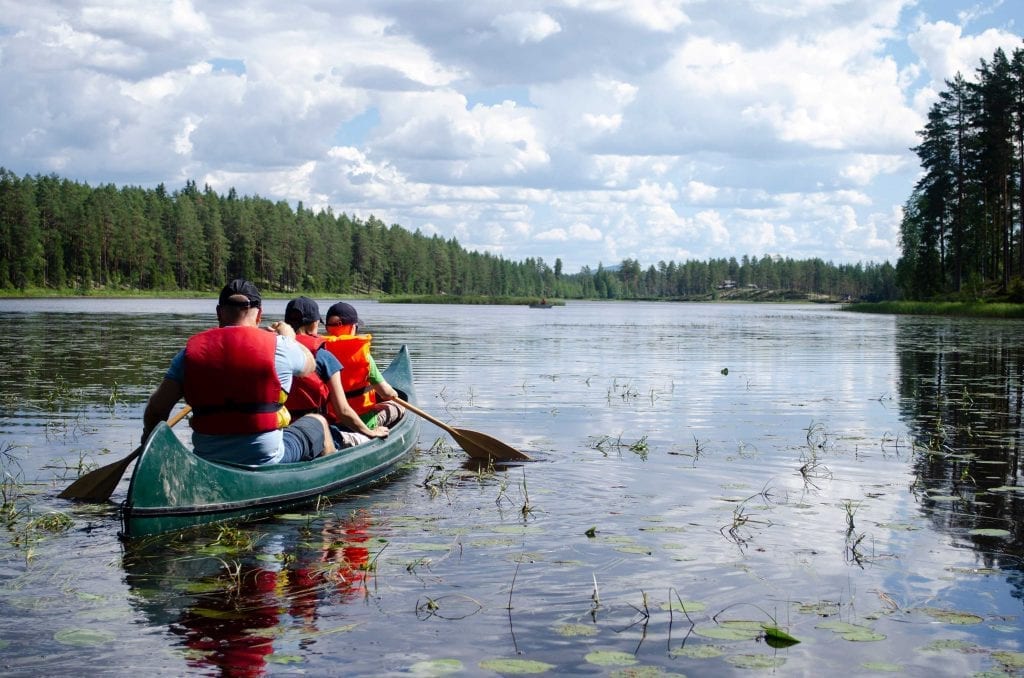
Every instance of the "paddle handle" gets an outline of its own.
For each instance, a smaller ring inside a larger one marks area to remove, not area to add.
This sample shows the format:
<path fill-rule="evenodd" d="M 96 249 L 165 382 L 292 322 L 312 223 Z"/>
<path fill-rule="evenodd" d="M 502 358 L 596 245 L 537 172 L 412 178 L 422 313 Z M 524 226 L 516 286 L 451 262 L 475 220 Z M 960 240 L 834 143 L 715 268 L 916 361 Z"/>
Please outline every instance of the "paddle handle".
<path fill-rule="evenodd" d="M 178 423 L 192 411 L 192 407 L 190 405 L 186 404 L 178 413 L 169 419 L 167 423 L 169 427 L 174 427 Z"/>
<path fill-rule="evenodd" d="M 391 400 L 446 431 L 455 438 L 459 436 L 458 432 L 443 422 L 422 410 L 398 397 L 395 397 Z"/>

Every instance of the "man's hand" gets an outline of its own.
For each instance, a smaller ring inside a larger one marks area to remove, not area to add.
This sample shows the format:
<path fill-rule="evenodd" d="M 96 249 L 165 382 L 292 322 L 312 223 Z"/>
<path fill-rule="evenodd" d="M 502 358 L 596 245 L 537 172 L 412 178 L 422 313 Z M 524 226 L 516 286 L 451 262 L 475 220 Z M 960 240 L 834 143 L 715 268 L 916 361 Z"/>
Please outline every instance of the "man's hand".
<path fill-rule="evenodd" d="M 278 335 L 294 339 L 296 335 L 294 329 L 287 323 L 283 321 L 278 321 L 270 324 L 270 330 L 277 333 Z"/>

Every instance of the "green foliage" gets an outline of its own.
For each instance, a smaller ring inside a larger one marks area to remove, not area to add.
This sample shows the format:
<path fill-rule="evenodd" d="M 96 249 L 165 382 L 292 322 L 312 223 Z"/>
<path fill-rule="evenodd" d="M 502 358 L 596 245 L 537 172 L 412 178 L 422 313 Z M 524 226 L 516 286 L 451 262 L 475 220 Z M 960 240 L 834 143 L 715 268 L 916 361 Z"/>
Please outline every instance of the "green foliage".
<path fill-rule="evenodd" d="M 294 209 L 285 202 L 239 196 L 233 188 L 224 196 L 188 180 L 183 188 L 170 194 L 162 184 L 153 189 L 107 185 L 92 187 L 51 176 L 19 177 L 0 167 L 0 293 L 48 290 L 86 294 L 111 294 L 120 291 L 213 293 L 230 277 L 250 278 L 268 292 L 432 297 L 443 301 L 478 299 L 483 303 L 564 299 L 689 299 L 734 298 L 737 292 L 752 300 L 786 300 L 816 297 L 828 300 L 896 298 L 896 270 L 890 264 L 836 265 L 817 259 L 803 261 L 771 256 L 660 263 L 643 268 L 637 260 L 626 259 L 615 266 L 566 274 L 560 257 L 551 266 L 538 256 L 518 263 L 489 253 L 466 251 L 457 241 L 410 231 L 370 216 L 365 222 L 327 209 L 315 213 L 299 203 Z"/>
<path fill-rule="evenodd" d="M 999 295 L 1013 295 L 1010 279 L 1024 275 L 1024 145 L 1024 50 L 1019 47 L 1009 59 L 1003 49 L 997 49 L 990 62 L 982 59 L 976 71 L 976 81 L 970 82 L 959 75 L 949 82 L 929 112 L 927 125 L 918 133 L 922 141 L 914 150 L 920 159 L 923 173 L 905 207 L 901 228 L 902 255 L 897 265 L 899 286 L 908 299 L 955 298 L 960 301 L 973 301 L 990 296 L 989 288 L 995 286 Z"/>

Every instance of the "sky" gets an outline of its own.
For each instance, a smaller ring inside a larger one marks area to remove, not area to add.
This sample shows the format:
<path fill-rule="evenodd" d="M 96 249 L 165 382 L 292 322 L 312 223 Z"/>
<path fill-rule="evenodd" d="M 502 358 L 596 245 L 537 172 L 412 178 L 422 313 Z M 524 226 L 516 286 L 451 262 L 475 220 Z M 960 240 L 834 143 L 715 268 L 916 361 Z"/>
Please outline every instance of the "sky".
<path fill-rule="evenodd" d="M 102 1 L 0 0 L 0 165 L 20 176 L 53 173 L 80 182 L 180 189 L 188 179 L 217 192 L 257 196 L 399 225 L 514 261 L 537 257 L 570 273 L 635 258 L 644 268 L 663 262 L 768 255 L 846 263 L 897 261 L 901 210 L 921 170 L 912 148 L 938 94 L 957 72 L 972 79 L 982 58 L 1024 47 L 1024 4 L 1016 0 L 736 0 L 318 0 L 202 2 L 188 0 Z"/>

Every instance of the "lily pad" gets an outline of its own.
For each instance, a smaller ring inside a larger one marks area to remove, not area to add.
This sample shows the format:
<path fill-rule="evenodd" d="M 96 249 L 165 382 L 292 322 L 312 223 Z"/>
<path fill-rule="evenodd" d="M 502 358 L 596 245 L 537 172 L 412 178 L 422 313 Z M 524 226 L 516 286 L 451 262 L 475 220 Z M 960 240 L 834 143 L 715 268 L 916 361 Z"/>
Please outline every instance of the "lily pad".
<path fill-rule="evenodd" d="M 1002 625 L 994 624 L 989 626 L 993 630 L 1002 633 L 1015 634 L 1021 632 L 1021 628 L 1017 626 L 1009 625 Z"/>
<path fill-rule="evenodd" d="M 634 667 L 621 668 L 611 672 L 608 678 L 685 678 L 685 675 L 673 673 L 665 673 L 660 667 L 652 666 L 638 666 Z"/>
<path fill-rule="evenodd" d="M 761 622 L 753 621 L 732 620 L 723 622 L 715 626 L 699 627 L 695 628 L 695 633 L 701 636 L 721 640 L 754 640 L 761 636 L 763 630 Z"/>
<path fill-rule="evenodd" d="M 971 613 L 933 608 L 921 608 L 921 611 L 939 621 L 946 623 L 960 625 L 972 625 L 981 623 L 985 620 L 977 615 Z"/>
<path fill-rule="evenodd" d="M 675 611 L 689 613 L 703 612 L 706 608 L 706 604 L 698 601 L 681 601 L 677 599 L 670 603 L 666 602 L 660 604 L 660 609 L 666 611 Z"/>
<path fill-rule="evenodd" d="M 459 673 L 464 670 L 464 665 L 460 660 L 452 658 L 437 658 L 439 659 L 424 660 L 417 662 L 410 667 L 410 673 L 414 676 L 420 676 L 430 678 L 452 674 Z"/>
<path fill-rule="evenodd" d="M 555 633 L 564 637 L 579 637 L 596 636 L 598 633 L 598 629 L 592 625 L 582 624 L 561 624 L 554 628 Z"/>
<path fill-rule="evenodd" d="M 495 658 L 480 661 L 478 665 L 483 669 L 500 673 L 522 675 L 544 673 L 556 668 L 554 665 L 538 661 L 520 659 Z"/>
<path fill-rule="evenodd" d="M 946 569 L 953 574 L 966 575 L 983 575 L 983 576 L 999 574 L 1000 571 L 994 568 L 955 567 L 950 567 Z"/>
<path fill-rule="evenodd" d="M 828 620 L 820 623 L 815 626 L 816 629 L 832 631 L 839 634 L 853 632 L 866 627 L 838 620 Z"/>
<path fill-rule="evenodd" d="M 868 627 L 835 620 L 828 620 L 819 624 L 814 628 L 825 630 L 830 630 L 842 636 L 844 640 L 855 642 L 869 642 L 880 641 L 886 639 L 885 635 L 874 631 Z"/>
<path fill-rule="evenodd" d="M 724 648 L 716 645 L 690 645 L 674 649 L 670 653 L 670 657 L 680 657 L 696 659 L 709 659 L 721 657 L 726 653 Z"/>
<path fill-rule="evenodd" d="M 996 651 L 991 654 L 992 658 L 1008 668 L 1015 669 L 1024 669 L 1024 652 L 1004 651 Z"/>
<path fill-rule="evenodd" d="M 197 607 L 192 610 L 193 613 L 203 618 L 227 620 L 244 619 L 245 615 L 240 612 L 232 610 L 231 611 Z"/>
<path fill-rule="evenodd" d="M 815 614 L 822 617 L 829 617 L 840 613 L 840 604 L 832 601 L 820 601 L 815 603 L 806 603 L 799 606 L 798 611 L 803 614 Z"/>
<path fill-rule="evenodd" d="M 786 659 L 782 657 L 763 655 L 745 654 L 731 656 L 726 658 L 727 662 L 739 668 L 750 669 L 774 669 L 785 665 Z"/>
<path fill-rule="evenodd" d="M 658 533 L 680 533 L 686 531 L 686 528 L 681 526 L 663 525 L 654 525 L 656 526 L 642 527 L 641 526 L 640 531 Z"/>
<path fill-rule="evenodd" d="M 585 659 L 588 663 L 600 666 L 628 666 L 639 663 L 633 654 L 627 652 L 604 650 L 596 650 L 585 655 Z"/>
<path fill-rule="evenodd" d="M 305 661 L 303 657 L 298 655 L 293 655 L 274 653 L 269 655 L 266 659 L 269 663 L 285 665 L 288 664 L 297 664 Z"/>
<path fill-rule="evenodd" d="M 958 639 L 938 639 L 922 647 L 921 651 L 925 652 L 954 651 L 965 653 L 970 653 L 978 650 L 978 646 L 970 642 Z"/>
<path fill-rule="evenodd" d="M 634 545 L 623 545 L 615 547 L 615 550 L 622 553 L 644 555 L 652 555 L 652 550 L 646 547 Z"/>
<path fill-rule="evenodd" d="M 83 628 L 73 628 L 58 630 L 54 635 L 54 639 L 58 642 L 65 645 L 82 646 L 94 646 L 114 641 L 116 637 L 113 633 L 97 629 Z"/>
<path fill-rule="evenodd" d="M 226 586 L 225 582 L 207 581 L 185 582 L 180 588 L 181 591 L 188 594 L 197 594 L 210 593 L 224 590 Z"/>
<path fill-rule="evenodd" d="M 422 542 L 420 543 L 402 543 L 400 546 L 401 550 L 406 551 L 421 551 L 432 552 L 451 551 L 451 545 L 439 543 Z"/>
<path fill-rule="evenodd" d="M 841 634 L 843 639 L 852 642 L 875 642 L 887 639 L 885 635 L 874 631 L 866 627 L 849 633 Z"/>
<path fill-rule="evenodd" d="M 1005 529 L 991 528 L 977 528 L 969 531 L 968 534 L 978 536 L 983 536 L 1007 538 L 1011 536 L 1011 532 Z"/>

